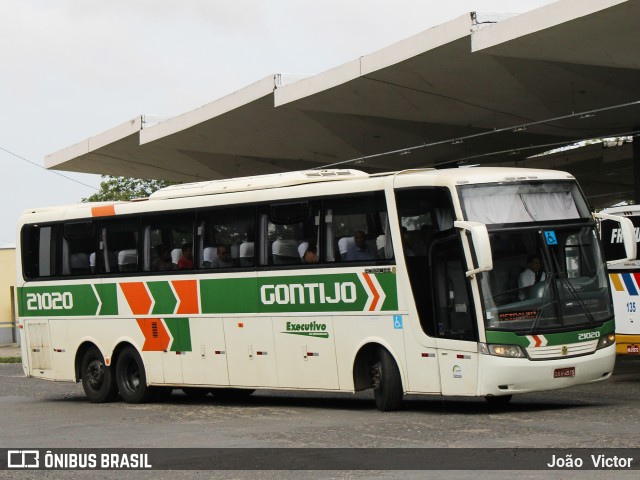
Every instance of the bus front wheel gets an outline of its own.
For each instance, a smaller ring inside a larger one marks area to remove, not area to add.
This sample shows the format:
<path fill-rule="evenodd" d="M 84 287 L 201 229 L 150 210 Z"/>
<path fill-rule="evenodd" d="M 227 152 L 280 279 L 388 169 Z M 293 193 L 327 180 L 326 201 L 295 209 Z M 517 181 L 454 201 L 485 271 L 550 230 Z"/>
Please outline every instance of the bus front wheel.
<path fill-rule="evenodd" d="M 372 371 L 372 381 L 376 406 L 381 411 L 390 411 L 397 410 L 401 407 L 403 396 L 403 389 L 400 374 L 396 363 L 391 354 L 385 348 L 380 348 L 377 361 L 373 366 Z"/>
<path fill-rule="evenodd" d="M 95 347 L 91 347 L 83 354 L 81 365 L 81 380 L 85 394 L 88 400 L 93 403 L 102 403 L 114 400 L 117 394 L 117 388 L 112 369 L 106 365 L 103 357 L 100 351 Z"/>
<path fill-rule="evenodd" d="M 138 353 L 133 347 L 129 346 L 124 349 L 118 357 L 116 364 L 116 381 L 121 398 L 128 403 L 142 403 L 148 401 L 152 398 L 153 390 L 147 385 L 145 369 L 142 359 Z"/>

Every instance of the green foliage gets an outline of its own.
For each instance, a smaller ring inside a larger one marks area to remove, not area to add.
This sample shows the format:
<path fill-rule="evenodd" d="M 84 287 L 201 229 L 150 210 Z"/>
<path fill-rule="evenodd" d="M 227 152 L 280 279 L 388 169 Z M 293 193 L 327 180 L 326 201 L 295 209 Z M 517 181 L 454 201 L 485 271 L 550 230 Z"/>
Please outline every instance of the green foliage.
<path fill-rule="evenodd" d="M 141 179 L 126 177 L 118 177 L 103 175 L 99 191 L 91 196 L 82 199 L 83 202 L 124 201 L 136 198 L 142 198 L 147 197 L 156 190 L 163 188 L 172 184 L 171 182 L 160 180 Z"/>
<path fill-rule="evenodd" d="M 13 364 L 22 363 L 22 361 L 21 357 L 0 357 L 0 364 Z"/>

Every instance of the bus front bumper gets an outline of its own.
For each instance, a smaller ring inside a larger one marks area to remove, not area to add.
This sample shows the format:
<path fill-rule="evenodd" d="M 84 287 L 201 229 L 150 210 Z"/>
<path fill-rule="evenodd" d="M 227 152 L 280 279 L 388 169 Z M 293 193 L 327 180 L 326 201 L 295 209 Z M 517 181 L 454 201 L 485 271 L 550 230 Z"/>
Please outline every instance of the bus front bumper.
<path fill-rule="evenodd" d="M 498 396 L 537 391 L 559 389 L 604 380 L 610 377 L 613 372 L 616 354 L 615 346 L 610 346 L 596 351 L 592 354 L 576 357 L 548 360 L 532 361 L 526 358 L 506 358 L 489 355 L 480 355 L 480 375 L 478 389 L 478 395 L 482 396 L 493 395 Z"/>
<path fill-rule="evenodd" d="M 616 334 L 616 355 L 640 355 L 640 335 Z"/>

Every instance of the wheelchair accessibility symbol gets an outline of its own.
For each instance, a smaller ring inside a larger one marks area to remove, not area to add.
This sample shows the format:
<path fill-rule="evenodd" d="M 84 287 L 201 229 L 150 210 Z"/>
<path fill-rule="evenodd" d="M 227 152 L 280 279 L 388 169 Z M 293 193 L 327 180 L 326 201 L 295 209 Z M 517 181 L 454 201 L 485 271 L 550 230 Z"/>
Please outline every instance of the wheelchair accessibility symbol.
<path fill-rule="evenodd" d="M 543 231 L 546 241 L 547 245 L 557 245 L 558 243 L 555 231 Z"/>
<path fill-rule="evenodd" d="M 400 315 L 394 315 L 394 329 L 402 329 L 403 327 L 402 316 Z"/>

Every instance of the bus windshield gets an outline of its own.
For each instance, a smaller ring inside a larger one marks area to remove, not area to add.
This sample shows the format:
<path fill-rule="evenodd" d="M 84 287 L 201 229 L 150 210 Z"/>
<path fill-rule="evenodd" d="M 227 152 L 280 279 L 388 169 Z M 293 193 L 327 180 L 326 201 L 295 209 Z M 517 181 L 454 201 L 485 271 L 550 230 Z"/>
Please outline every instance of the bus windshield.
<path fill-rule="evenodd" d="M 460 186 L 461 199 L 467 219 L 488 224 L 493 260 L 493 269 L 478 276 L 486 313 L 485 326 L 489 329 L 537 333 L 594 326 L 611 319 L 612 314 L 607 287 L 607 278 L 594 227 L 586 204 L 575 182 L 528 182 L 503 185 Z"/>
<path fill-rule="evenodd" d="M 498 225 L 529 222 L 554 221 L 585 218 L 591 218 L 588 207 L 575 181 L 563 181 L 549 182 L 531 181 L 505 184 L 477 185 L 466 185 L 458 188 L 466 219 L 470 221 L 480 222 L 489 225 Z"/>

